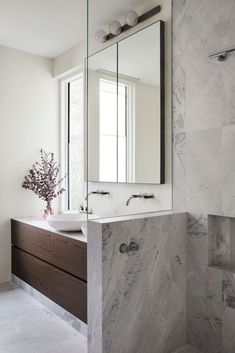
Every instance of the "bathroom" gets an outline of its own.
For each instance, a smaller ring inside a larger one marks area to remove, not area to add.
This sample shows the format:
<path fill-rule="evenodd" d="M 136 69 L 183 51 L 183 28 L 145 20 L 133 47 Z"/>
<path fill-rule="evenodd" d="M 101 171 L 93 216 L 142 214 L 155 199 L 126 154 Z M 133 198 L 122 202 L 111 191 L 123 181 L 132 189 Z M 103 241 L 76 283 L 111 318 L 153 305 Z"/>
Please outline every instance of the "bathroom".
<path fill-rule="evenodd" d="M 235 169 L 235 106 L 233 94 L 235 90 L 235 0 L 216 1 L 212 0 L 110 0 L 49 0 L 0 0 L 0 160 L 2 168 L 0 178 L 0 353 L 144 353 L 235 353 L 235 252 L 234 248 L 235 226 L 235 180 L 232 173 Z M 57 178 L 49 200 L 33 180 L 41 163 L 53 163 L 52 174 L 42 175 L 43 183 L 53 175 Z"/>

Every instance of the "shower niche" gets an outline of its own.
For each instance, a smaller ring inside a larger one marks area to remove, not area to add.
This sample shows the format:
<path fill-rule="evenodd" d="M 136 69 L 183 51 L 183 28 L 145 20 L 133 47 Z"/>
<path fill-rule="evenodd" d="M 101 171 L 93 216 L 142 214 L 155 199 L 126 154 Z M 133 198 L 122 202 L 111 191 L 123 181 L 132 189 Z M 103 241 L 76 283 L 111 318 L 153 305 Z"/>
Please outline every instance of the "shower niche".
<path fill-rule="evenodd" d="M 220 268 L 220 269 L 235 272 L 235 217 L 222 216 L 218 215 L 208 215 L 208 232 L 209 262 L 209 266 Z"/>

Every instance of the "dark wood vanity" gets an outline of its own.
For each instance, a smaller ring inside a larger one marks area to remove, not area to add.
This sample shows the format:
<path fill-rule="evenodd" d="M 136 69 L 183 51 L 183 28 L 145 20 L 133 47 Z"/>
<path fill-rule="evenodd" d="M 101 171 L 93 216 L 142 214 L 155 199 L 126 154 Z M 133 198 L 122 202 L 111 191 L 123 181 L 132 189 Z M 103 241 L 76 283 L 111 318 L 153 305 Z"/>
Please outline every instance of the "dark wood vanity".
<path fill-rule="evenodd" d="M 39 226 L 35 223 L 25 222 L 12 218 L 11 223 L 12 251 L 12 273 L 78 318 L 87 324 L 87 245 L 86 238 L 80 233 L 67 233 L 59 232 Z M 41 221 L 42 224 L 47 223 Z"/>

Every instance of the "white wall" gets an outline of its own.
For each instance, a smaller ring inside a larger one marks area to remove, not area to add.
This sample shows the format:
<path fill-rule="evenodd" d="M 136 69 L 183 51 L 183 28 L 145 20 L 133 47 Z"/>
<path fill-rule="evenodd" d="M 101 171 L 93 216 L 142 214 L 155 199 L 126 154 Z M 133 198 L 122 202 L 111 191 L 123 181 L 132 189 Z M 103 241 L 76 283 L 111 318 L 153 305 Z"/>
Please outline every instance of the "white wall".
<path fill-rule="evenodd" d="M 160 90 L 158 86 L 151 85 L 146 83 L 138 82 L 135 86 L 135 178 L 136 182 L 140 181 L 144 181 L 149 183 L 152 182 L 160 181 L 160 139 Z"/>
<path fill-rule="evenodd" d="M 8 281 L 10 278 L 11 267 L 10 238 L 10 217 L 41 215 L 44 207 L 44 203 L 40 201 L 33 193 L 22 188 L 22 183 L 25 175 L 31 166 L 39 157 L 39 152 L 41 147 L 48 151 L 53 151 L 58 158 L 58 142 L 59 130 L 58 107 L 58 81 L 52 78 L 52 60 L 5 47 L 0 46 L 0 164 L 1 168 L 0 177 L 0 282 Z M 57 201 L 52 205 L 57 209 Z"/>

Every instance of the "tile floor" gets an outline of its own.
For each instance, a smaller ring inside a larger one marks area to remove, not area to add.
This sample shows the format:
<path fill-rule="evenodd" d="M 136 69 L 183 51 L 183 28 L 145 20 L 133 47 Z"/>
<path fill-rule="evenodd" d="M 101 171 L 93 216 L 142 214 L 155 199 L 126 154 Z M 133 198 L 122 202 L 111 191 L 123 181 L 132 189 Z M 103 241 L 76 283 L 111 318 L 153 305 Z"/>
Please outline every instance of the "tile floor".
<path fill-rule="evenodd" d="M 181 347 L 174 351 L 173 353 L 202 353 L 202 352 L 195 348 L 189 345 L 185 345 Z"/>
<path fill-rule="evenodd" d="M 0 352 L 5 353 L 87 353 L 87 343 L 86 338 L 53 313 L 21 289 L 12 284 L 6 284 L 0 286 Z"/>

